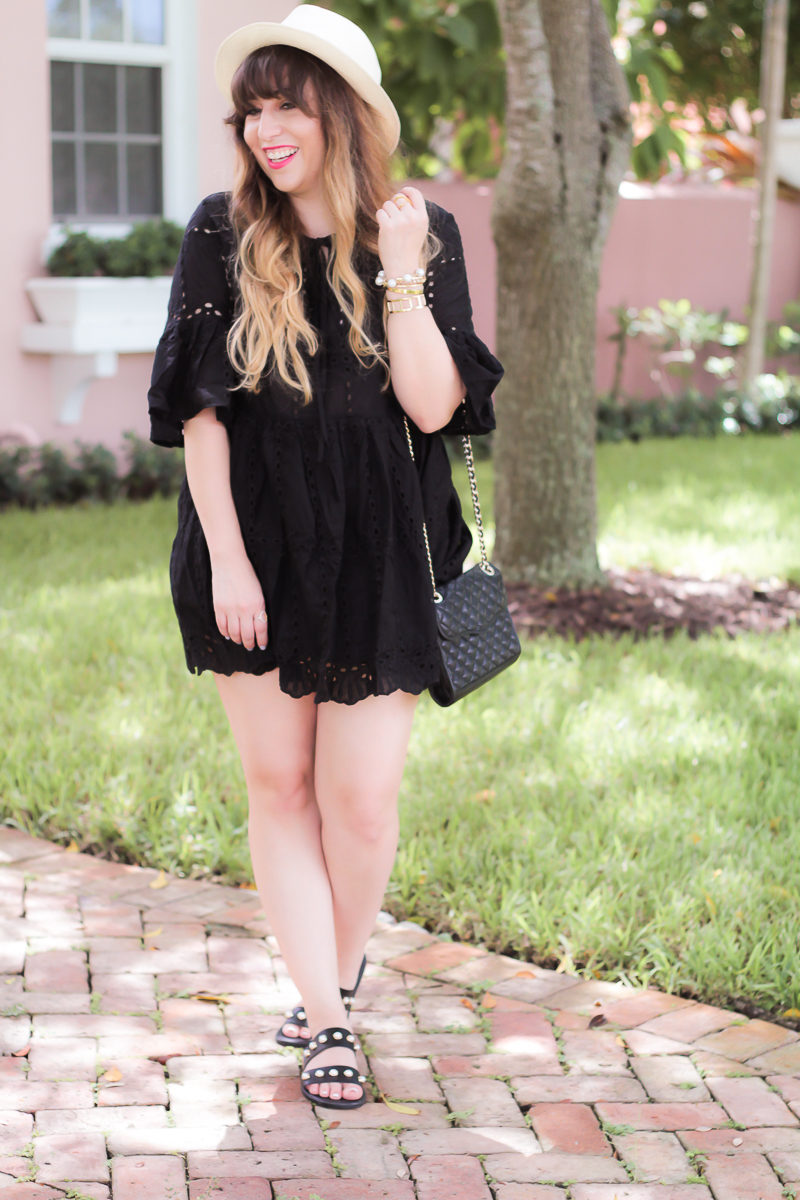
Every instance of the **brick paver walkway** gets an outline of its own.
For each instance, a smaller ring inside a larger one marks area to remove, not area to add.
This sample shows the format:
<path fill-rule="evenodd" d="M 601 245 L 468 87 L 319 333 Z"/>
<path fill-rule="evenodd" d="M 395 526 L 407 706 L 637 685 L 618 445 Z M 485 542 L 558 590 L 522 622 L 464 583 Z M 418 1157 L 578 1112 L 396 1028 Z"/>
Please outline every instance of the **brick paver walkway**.
<path fill-rule="evenodd" d="M 580 979 L 433 937 L 416 925 L 382 923 L 369 944 L 369 965 L 353 1017 L 363 1040 L 372 1101 L 353 1113 L 311 1108 L 300 1096 L 295 1052 L 281 1052 L 272 1039 L 282 1013 L 296 998 L 251 891 L 165 877 L 153 870 L 108 863 L 8 829 L 0 829 L 0 983 L 3 1013 L 0 1070 L 0 1188 L 5 1198 L 151 1200 L 709 1200 L 778 1200 L 800 1190 L 800 1035 L 786 1028 L 666 994 Z"/>

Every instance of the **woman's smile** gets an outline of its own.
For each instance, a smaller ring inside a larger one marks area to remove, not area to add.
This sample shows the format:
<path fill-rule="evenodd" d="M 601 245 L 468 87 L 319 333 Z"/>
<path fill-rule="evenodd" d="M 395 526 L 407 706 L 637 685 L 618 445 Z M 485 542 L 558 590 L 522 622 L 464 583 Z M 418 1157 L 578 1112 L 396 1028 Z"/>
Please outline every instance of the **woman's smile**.
<path fill-rule="evenodd" d="M 268 166 L 272 169 L 279 169 L 284 166 L 294 158 L 298 151 L 298 148 L 293 146 L 279 146 L 275 147 L 263 147 L 264 153 L 266 157 Z"/>

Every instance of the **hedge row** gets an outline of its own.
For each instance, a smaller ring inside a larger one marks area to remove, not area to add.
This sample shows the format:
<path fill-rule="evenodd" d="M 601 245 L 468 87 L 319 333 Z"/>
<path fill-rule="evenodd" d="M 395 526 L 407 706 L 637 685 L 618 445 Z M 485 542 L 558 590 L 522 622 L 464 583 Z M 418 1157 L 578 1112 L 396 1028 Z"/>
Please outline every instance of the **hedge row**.
<path fill-rule="evenodd" d="M 38 447 L 18 447 L 0 450 L 0 508 L 15 506 L 31 509 L 53 504 L 72 504 L 88 500 L 110 502 L 120 498 L 143 500 L 157 494 L 166 496 L 176 492 L 184 475 L 183 452 L 160 448 L 132 433 L 125 433 L 125 448 L 119 458 L 103 445 L 89 445 L 78 442 L 72 450 L 65 450 L 48 443 Z"/>

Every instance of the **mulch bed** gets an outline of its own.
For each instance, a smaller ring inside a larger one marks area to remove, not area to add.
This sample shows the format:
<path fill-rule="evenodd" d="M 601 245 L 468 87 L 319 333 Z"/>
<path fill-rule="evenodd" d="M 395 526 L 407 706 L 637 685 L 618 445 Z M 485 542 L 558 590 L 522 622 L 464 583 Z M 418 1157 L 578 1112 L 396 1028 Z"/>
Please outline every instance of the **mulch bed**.
<path fill-rule="evenodd" d="M 580 639 L 590 635 L 629 633 L 636 639 L 656 634 L 667 636 L 684 629 L 693 639 L 718 627 L 731 637 L 745 631 L 776 632 L 800 621 L 800 587 L 773 582 L 757 583 L 735 576 L 714 580 L 664 575 L 648 570 L 623 571 L 609 570 L 606 586 L 578 590 L 538 588 L 524 584 L 510 584 L 507 588 L 510 607 L 518 632 L 533 637 L 545 631 Z"/>

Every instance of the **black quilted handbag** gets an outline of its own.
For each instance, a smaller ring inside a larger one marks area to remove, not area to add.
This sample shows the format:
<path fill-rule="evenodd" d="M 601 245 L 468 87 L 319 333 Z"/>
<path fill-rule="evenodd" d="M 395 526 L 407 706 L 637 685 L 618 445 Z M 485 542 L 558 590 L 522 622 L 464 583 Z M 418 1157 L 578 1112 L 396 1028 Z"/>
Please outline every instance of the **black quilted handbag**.
<path fill-rule="evenodd" d="M 507 598 L 500 571 L 487 557 L 470 437 L 464 434 L 461 439 L 467 466 L 481 554 L 481 562 L 437 589 L 426 526 L 423 521 L 423 534 L 431 578 L 441 654 L 440 679 L 428 689 L 432 697 L 440 706 L 449 706 L 497 675 L 516 661 L 521 654 L 521 647 L 509 612 Z M 412 460 L 414 453 L 407 419 L 404 426 Z"/>

